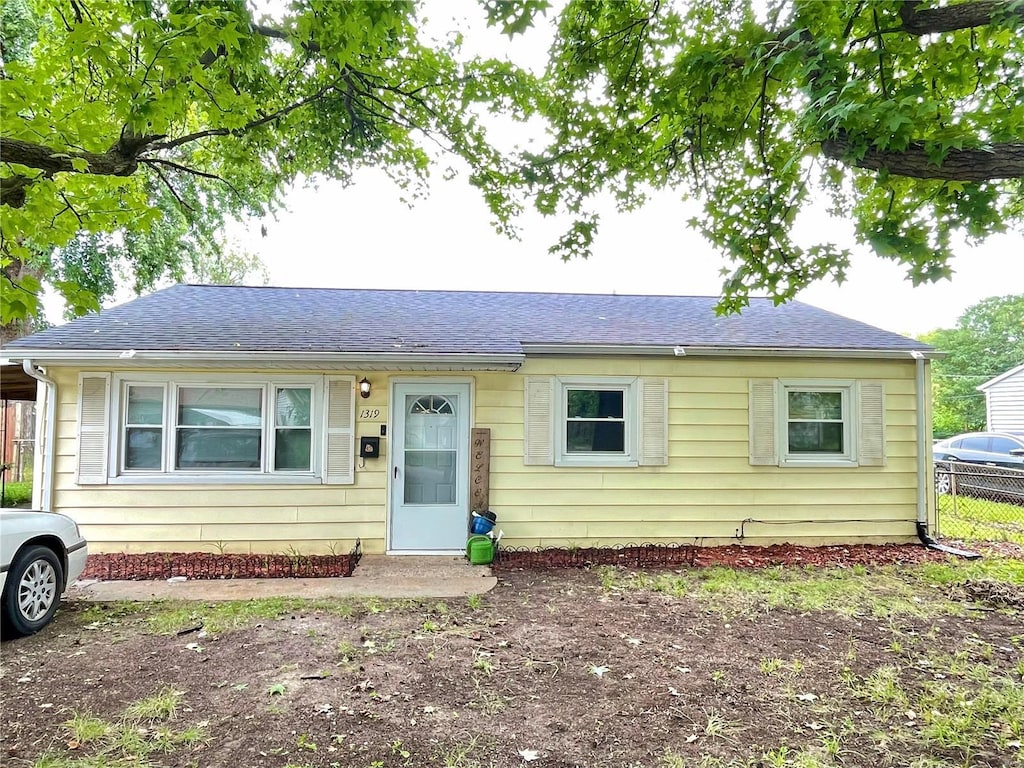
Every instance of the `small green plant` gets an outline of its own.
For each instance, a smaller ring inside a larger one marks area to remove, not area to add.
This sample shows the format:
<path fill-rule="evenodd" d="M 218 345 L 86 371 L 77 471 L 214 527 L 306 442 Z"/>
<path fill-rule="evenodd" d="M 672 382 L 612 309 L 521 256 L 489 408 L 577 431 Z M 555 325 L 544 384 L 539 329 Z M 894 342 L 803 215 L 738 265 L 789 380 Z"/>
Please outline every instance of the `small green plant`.
<path fill-rule="evenodd" d="M 704 734 L 713 738 L 720 738 L 736 728 L 737 726 L 729 721 L 716 711 L 713 710 L 707 714 L 703 729 Z"/>
<path fill-rule="evenodd" d="M 782 668 L 783 664 L 782 660 L 777 658 L 761 658 L 759 666 L 760 672 L 765 675 L 769 675 L 773 674 Z"/>
<path fill-rule="evenodd" d="M 163 720 L 172 719 L 185 692 L 166 687 L 158 693 L 129 705 L 125 712 L 125 716 L 130 719 L 143 720 Z"/>
<path fill-rule="evenodd" d="M 283 683 L 275 683 L 268 686 L 267 690 L 267 694 L 272 697 L 279 696 L 283 696 L 287 689 Z"/>
<path fill-rule="evenodd" d="M 317 746 L 315 742 L 313 742 L 309 735 L 305 733 L 301 733 L 297 736 L 296 745 L 298 749 L 314 752 L 317 752 Z"/>
<path fill-rule="evenodd" d="M 486 675 L 491 675 L 494 670 L 494 665 L 490 658 L 492 654 L 482 651 L 478 651 L 472 665 L 472 669 L 483 672 Z"/>
<path fill-rule="evenodd" d="M 454 745 L 443 750 L 434 755 L 434 760 L 447 768 L 477 768 L 480 764 L 473 756 L 478 747 L 478 736 L 472 736 L 467 742 Z"/>
<path fill-rule="evenodd" d="M 391 743 L 390 748 L 392 754 L 407 760 L 411 757 L 411 753 L 403 748 L 403 742 L 397 739 Z"/>
<path fill-rule="evenodd" d="M 360 655 L 361 650 L 350 641 L 346 639 L 339 641 L 337 648 L 337 652 L 341 659 L 342 663 L 349 664 Z"/>
<path fill-rule="evenodd" d="M 480 610 L 484 604 L 482 595 L 478 594 L 472 594 L 467 597 L 467 606 L 472 610 Z"/>
<path fill-rule="evenodd" d="M 763 763 L 774 768 L 784 768 L 791 765 L 790 758 L 790 750 L 786 745 L 782 745 L 777 748 L 763 753 L 762 758 Z"/>
<path fill-rule="evenodd" d="M 847 751 L 842 745 L 842 736 L 832 731 L 828 731 L 820 737 L 822 750 L 829 759 L 834 762 L 841 761 Z"/>
<path fill-rule="evenodd" d="M 88 744 L 104 737 L 111 731 L 111 724 L 103 720 L 84 713 L 73 712 L 72 717 L 64 723 L 69 732 L 71 739 L 80 744 Z"/>
<path fill-rule="evenodd" d="M 218 540 L 213 542 L 208 542 L 207 545 L 215 549 L 218 555 L 222 555 L 226 554 L 228 543 L 222 540 Z"/>
<path fill-rule="evenodd" d="M 438 632 L 441 628 L 439 624 L 433 621 L 428 619 L 422 623 L 422 629 L 426 632 Z"/>

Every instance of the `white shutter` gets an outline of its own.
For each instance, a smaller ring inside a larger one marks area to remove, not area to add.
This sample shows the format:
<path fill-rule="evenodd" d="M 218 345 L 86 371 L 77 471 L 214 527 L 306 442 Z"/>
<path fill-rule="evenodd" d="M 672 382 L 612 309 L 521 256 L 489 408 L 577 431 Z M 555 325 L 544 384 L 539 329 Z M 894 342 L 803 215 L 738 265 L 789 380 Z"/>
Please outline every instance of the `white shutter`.
<path fill-rule="evenodd" d="M 77 484 L 83 485 L 106 484 L 108 454 L 107 443 L 110 426 L 108 422 L 110 374 L 82 374 L 79 379 L 78 398 L 78 451 Z"/>
<path fill-rule="evenodd" d="M 354 484 L 354 443 L 355 377 L 327 377 L 326 382 L 326 438 L 325 461 L 325 483 L 330 484 Z"/>
<path fill-rule="evenodd" d="M 524 465 L 554 465 L 554 443 L 555 383 L 553 377 L 525 377 L 524 438 Z"/>
<path fill-rule="evenodd" d="M 663 466 L 668 464 L 668 380 L 663 378 L 640 378 L 639 383 L 640 390 L 639 405 L 639 466 Z"/>
<path fill-rule="evenodd" d="M 861 466 L 885 466 L 885 427 L 884 382 L 860 381 L 857 387 L 859 403 L 858 414 L 858 461 Z"/>
<path fill-rule="evenodd" d="M 773 379 L 751 379 L 749 383 L 749 464 L 754 465 L 778 465 L 776 430 L 777 381 Z"/>

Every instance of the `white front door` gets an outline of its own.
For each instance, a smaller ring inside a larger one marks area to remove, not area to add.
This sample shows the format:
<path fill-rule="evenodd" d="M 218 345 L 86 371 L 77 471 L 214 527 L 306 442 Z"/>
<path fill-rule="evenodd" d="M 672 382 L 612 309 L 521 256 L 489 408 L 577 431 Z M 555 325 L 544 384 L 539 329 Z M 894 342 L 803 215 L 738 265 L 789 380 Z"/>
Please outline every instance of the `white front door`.
<path fill-rule="evenodd" d="M 470 424 L 470 385 L 466 383 L 449 383 L 439 380 L 433 383 L 395 383 L 392 399 L 391 496 L 388 551 L 423 552 L 464 551 L 467 538 L 469 486 L 468 467 Z"/>

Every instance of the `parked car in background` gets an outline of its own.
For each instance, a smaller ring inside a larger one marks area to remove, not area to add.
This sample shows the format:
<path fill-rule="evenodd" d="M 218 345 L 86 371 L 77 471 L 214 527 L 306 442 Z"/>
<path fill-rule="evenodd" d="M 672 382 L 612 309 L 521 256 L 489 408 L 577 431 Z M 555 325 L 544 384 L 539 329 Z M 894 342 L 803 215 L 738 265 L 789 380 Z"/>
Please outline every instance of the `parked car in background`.
<path fill-rule="evenodd" d="M 63 514 L 26 510 L 2 510 L 0 514 L 0 623 L 4 637 L 28 635 L 39 631 L 53 618 L 64 590 L 84 571 L 88 547 L 75 522 Z"/>
<path fill-rule="evenodd" d="M 1016 503 L 1024 503 L 1024 433 L 1008 432 L 974 432 L 955 436 L 932 444 L 935 464 L 935 484 L 937 493 L 949 493 L 955 489 L 958 493 L 996 497 Z"/>

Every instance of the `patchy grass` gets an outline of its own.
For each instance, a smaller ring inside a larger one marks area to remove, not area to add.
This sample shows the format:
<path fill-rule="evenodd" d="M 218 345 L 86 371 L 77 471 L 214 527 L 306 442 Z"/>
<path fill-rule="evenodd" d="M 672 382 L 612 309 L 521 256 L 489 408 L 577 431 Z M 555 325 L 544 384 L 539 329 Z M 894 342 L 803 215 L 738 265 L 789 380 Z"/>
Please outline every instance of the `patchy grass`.
<path fill-rule="evenodd" d="M 871 615 L 875 617 L 926 616 L 963 613 L 964 605 L 950 601 L 940 592 L 921 595 L 920 584 L 939 587 L 986 579 L 1024 585 L 1024 561 L 996 558 L 954 563 L 926 563 L 913 567 L 889 566 L 817 569 L 793 569 L 779 566 L 765 569 L 737 569 L 721 568 L 693 569 L 668 573 L 630 572 L 610 567 L 602 569 L 601 580 L 605 589 L 611 592 L 642 590 L 695 599 L 726 616 L 756 615 L 765 611 L 780 608 L 802 611 L 830 611 L 849 616 Z"/>
<path fill-rule="evenodd" d="M 117 719 L 107 720 L 86 712 L 73 710 L 70 717 L 62 725 L 64 732 L 64 743 L 68 750 L 87 754 L 62 754 L 55 750 L 49 751 L 30 764 L 32 768 L 145 768 L 164 764 L 163 760 L 153 763 L 152 756 L 188 752 L 192 748 L 200 747 L 210 738 L 208 721 L 200 721 L 175 730 L 167 723 L 175 716 L 183 699 L 184 693 L 167 687 L 153 694 L 129 704 Z"/>
<path fill-rule="evenodd" d="M 152 633 L 169 634 L 200 626 L 209 634 L 217 634 L 246 627 L 262 621 L 279 621 L 298 614 L 321 614 L 355 618 L 409 609 L 415 602 L 409 600 L 351 599 L 325 600 L 305 600 L 298 598 L 272 597 L 242 601 L 224 601 L 205 603 L 174 601 L 96 603 L 78 613 L 79 621 L 94 629 L 122 625 L 127 621 L 142 619 Z"/>

